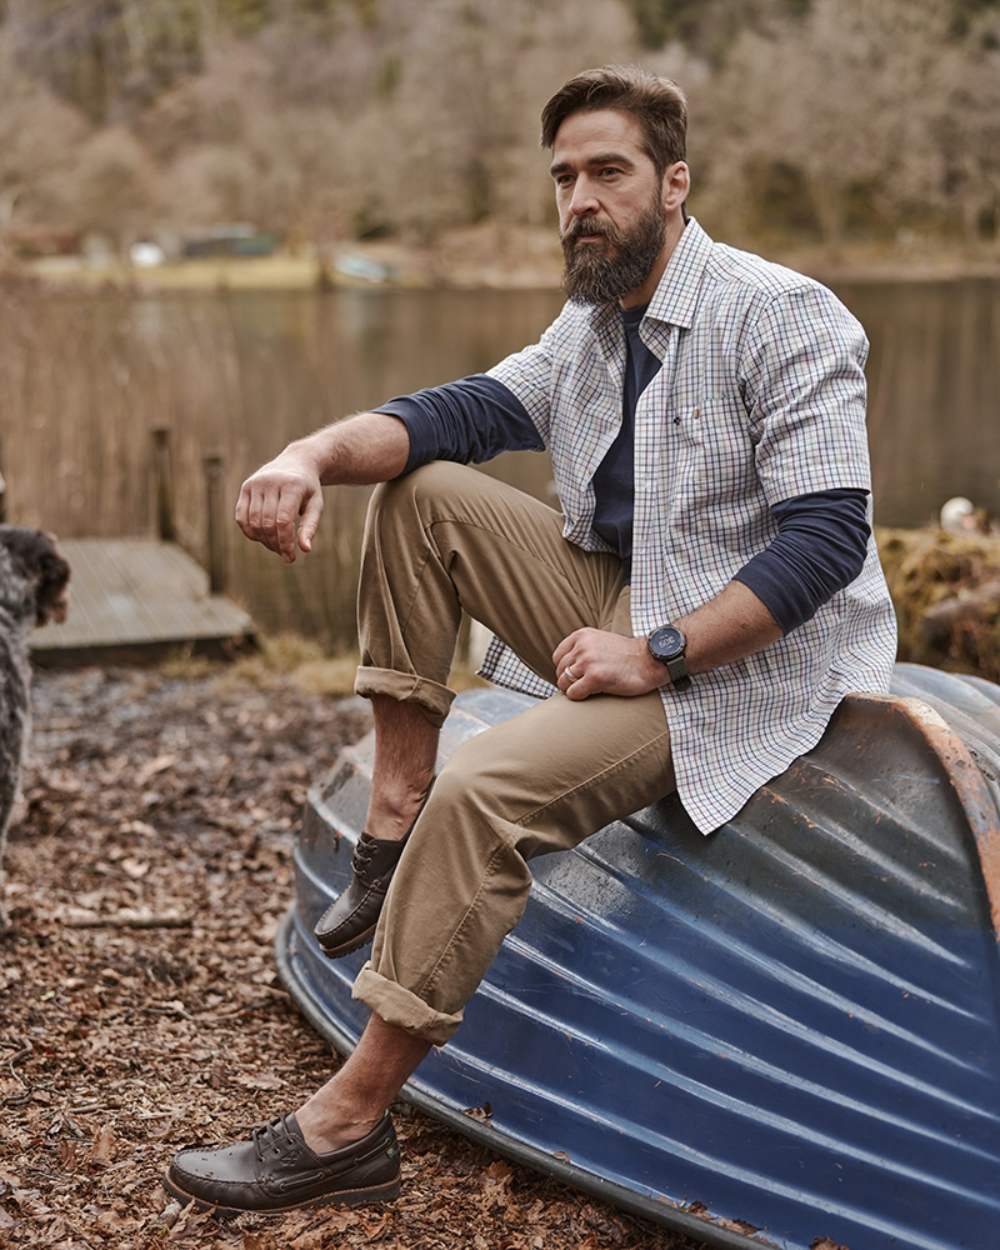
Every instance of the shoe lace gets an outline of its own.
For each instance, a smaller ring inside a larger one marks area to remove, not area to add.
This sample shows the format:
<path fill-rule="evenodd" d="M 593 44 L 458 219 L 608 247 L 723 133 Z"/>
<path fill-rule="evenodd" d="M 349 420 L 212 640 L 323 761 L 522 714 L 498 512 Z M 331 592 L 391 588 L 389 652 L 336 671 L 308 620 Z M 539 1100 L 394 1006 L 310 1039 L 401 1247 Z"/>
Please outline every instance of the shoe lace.
<path fill-rule="evenodd" d="M 251 1131 L 251 1137 L 259 1161 L 263 1162 L 265 1153 L 269 1151 L 276 1156 L 280 1155 L 286 1146 L 293 1142 L 284 1121 L 284 1117 L 279 1117 L 266 1124 L 254 1127 Z"/>
<path fill-rule="evenodd" d="M 353 867 L 356 873 L 357 871 L 365 872 L 368 868 L 375 853 L 376 848 L 373 841 L 363 839 L 359 837 L 355 847 Z"/>

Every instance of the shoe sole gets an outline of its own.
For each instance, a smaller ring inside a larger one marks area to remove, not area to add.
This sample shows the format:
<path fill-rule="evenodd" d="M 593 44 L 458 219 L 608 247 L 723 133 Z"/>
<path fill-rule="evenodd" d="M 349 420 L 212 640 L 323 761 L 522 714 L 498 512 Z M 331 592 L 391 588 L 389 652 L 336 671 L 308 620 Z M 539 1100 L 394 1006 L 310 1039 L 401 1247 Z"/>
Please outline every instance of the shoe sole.
<path fill-rule="evenodd" d="M 161 1177 L 163 1188 L 184 1207 L 194 1202 L 194 1210 L 198 1212 L 210 1211 L 217 1215 L 227 1217 L 248 1214 L 260 1215 L 279 1214 L 292 1210 L 317 1207 L 332 1206 L 352 1208 L 394 1200 L 399 1196 L 401 1188 L 400 1177 L 378 1186 L 348 1190 L 291 1203 L 285 1206 L 260 1208 L 250 1207 L 233 1208 L 203 1199 L 189 1193 L 170 1179 L 168 1175 Z"/>
<path fill-rule="evenodd" d="M 321 950 L 328 958 L 335 959 L 349 954 L 359 949 L 370 941 L 374 935 L 377 923 L 371 926 L 360 935 L 336 946 L 329 947 L 323 944 L 322 939 L 317 938 Z"/>

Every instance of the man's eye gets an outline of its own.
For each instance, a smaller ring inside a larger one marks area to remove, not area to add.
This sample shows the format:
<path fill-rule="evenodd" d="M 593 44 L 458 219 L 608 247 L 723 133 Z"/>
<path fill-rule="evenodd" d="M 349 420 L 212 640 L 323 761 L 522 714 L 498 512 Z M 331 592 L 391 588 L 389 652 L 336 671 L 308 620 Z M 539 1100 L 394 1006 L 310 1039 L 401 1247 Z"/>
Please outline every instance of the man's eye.
<path fill-rule="evenodd" d="M 572 181 L 572 175 L 566 174 L 562 174 L 557 176 L 555 180 L 557 186 L 562 187 L 570 185 Z"/>
<path fill-rule="evenodd" d="M 604 178 L 613 177 L 618 175 L 622 172 L 618 169 L 613 167 L 607 167 L 601 170 L 601 177 Z"/>

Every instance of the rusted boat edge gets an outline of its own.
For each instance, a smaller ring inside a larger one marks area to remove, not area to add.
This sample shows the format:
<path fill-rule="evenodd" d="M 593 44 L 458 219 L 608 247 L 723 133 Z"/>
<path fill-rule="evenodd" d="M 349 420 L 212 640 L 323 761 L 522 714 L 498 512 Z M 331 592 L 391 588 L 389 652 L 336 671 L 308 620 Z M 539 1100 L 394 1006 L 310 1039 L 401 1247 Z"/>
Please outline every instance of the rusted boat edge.
<path fill-rule="evenodd" d="M 988 903 L 994 938 L 1000 943 L 1000 812 L 984 777 L 969 748 L 938 712 L 923 700 L 910 696 L 857 694 L 849 697 L 856 703 L 878 703 L 890 706 L 906 719 L 937 759 L 966 815 L 970 831 L 974 837 Z"/>

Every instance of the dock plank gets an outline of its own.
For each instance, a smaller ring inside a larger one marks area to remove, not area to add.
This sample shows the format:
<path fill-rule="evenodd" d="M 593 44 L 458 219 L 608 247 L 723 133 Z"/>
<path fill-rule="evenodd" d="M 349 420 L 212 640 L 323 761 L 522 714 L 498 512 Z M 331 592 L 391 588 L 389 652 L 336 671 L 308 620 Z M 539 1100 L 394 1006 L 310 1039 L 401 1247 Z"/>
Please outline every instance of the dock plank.
<path fill-rule="evenodd" d="M 209 594 L 208 574 L 176 544 L 140 539 L 81 539 L 61 541 L 60 548 L 71 566 L 70 607 L 67 621 L 37 629 L 32 638 L 32 652 L 40 659 L 63 652 L 98 652 L 103 648 L 117 650 L 196 642 L 237 640 L 243 642 L 252 639 L 256 630 L 248 613 L 225 596 Z"/>

